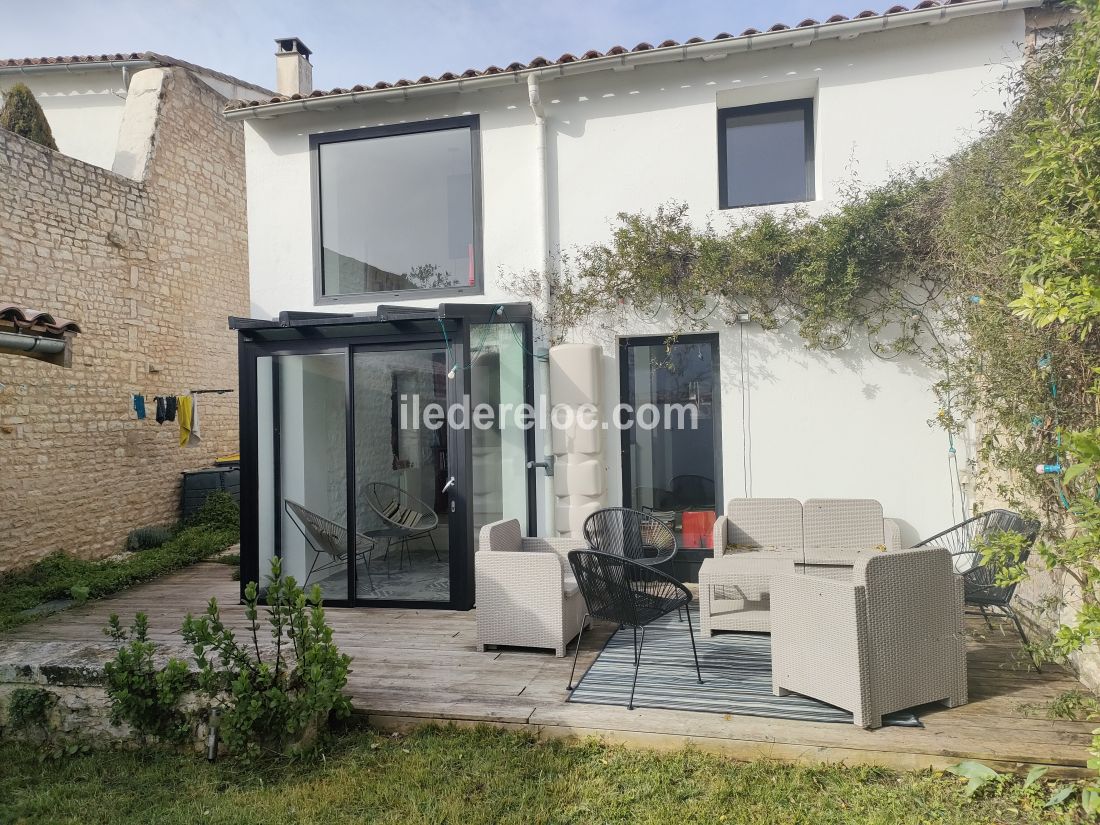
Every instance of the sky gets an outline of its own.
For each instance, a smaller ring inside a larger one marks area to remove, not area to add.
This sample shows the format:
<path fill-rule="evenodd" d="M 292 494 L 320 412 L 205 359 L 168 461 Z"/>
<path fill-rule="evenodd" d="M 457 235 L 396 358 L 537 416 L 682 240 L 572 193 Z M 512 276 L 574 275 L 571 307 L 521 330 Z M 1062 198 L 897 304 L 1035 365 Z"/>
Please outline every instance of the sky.
<path fill-rule="evenodd" d="M 681 42 L 693 36 L 709 38 L 722 31 L 738 34 L 749 26 L 764 29 L 777 22 L 795 24 L 808 17 L 821 20 L 835 13 L 851 15 L 868 7 L 882 12 L 890 0 L 571 0 L 358 0 L 124 0 L 54 0 L 32 3 L 23 0 L 0 0 L 0 58 L 155 51 L 205 66 L 268 87 L 274 86 L 274 38 L 298 35 L 313 52 L 314 86 L 320 89 L 395 80 L 496 65 L 598 49 L 674 39 Z"/>

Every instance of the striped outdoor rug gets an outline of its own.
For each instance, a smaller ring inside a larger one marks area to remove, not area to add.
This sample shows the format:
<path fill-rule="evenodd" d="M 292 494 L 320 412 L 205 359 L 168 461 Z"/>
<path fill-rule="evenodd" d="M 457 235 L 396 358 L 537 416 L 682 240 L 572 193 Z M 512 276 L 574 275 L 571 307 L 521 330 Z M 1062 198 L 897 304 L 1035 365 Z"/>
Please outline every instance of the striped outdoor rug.
<path fill-rule="evenodd" d="M 703 684 L 697 682 L 687 628 L 673 613 L 647 627 L 634 701 L 635 707 L 693 711 L 822 722 L 853 723 L 849 712 L 810 698 L 794 695 L 779 697 L 772 695 L 770 635 L 748 633 L 720 633 L 709 639 L 700 635 L 697 608 L 692 604 L 692 623 L 695 633 Z M 627 706 L 634 672 L 632 630 L 624 627 L 614 634 L 575 688 L 567 701 L 588 704 Z M 884 725 L 922 727 L 915 714 L 900 711 L 884 718 Z"/>

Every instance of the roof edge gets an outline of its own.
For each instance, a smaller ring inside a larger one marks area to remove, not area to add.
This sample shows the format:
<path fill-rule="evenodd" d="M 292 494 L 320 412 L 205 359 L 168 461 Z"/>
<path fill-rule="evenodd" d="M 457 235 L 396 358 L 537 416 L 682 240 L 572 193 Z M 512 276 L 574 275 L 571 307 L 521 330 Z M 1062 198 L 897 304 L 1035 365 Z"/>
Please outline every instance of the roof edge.
<path fill-rule="evenodd" d="M 791 46 L 800 47 L 824 40 L 856 38 L 860 35 L 918 25 L 935 25 L 974 15 L 1020 10 L 1042 6 L 1044 0 L 924 0 L 911 10 L 896 5 L 881 14 L 864 13 L 852 18 L 834 19 L 821 23 L 807 20 L 795 27 L 777 26 L 762 32 L 751 30 L 737 36 L 719 36 L 714 39 L 653 47 L 641 44 L 633 50 L 580 59 L 552 62 L 539 58 L 526 67 L 477 73 L 470 70 L 460 76 L 446 74 L 437 79 L 427 78 L 405 85 L 379 83 L 372 87 L 355 87 L 350 90 L 315 91 L 309 96 L 276 97 L 268 102 L 237 100 L 227 105 L 223 115 L 229 120 L 264 119 L 305 111 L 321 110 L 378 100 L 400 100 L 432 94 L 470 91 L 525 82 L 529 76 L 550 79 L 592 72 L 695 59 L 717 59 L 736 53 Z"/>
<path fill-rule="evenodd" d="M 110 69 L 139 69 L 159 67 L 176 67 L 204 75 L 228 84 L 241 87 L 266 96 L 274 96 L 275 92 L 267 88 L 219 71 L 167 55 L 150 51 L 140 52 L 80 56 L 31 58 L 0 59 L 0 74 L 29 74 L 61 71 L 80 72 Z"/>

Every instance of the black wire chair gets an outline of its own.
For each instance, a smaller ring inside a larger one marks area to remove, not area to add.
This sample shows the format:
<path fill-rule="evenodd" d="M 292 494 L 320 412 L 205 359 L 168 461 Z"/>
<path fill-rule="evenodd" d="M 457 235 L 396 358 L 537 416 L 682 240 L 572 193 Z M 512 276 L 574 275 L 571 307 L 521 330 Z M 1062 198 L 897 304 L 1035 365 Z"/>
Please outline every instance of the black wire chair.
<path fill-rule="evenodd" d="M 594 512 L 587 517 L 582 528 L 583 537 L 590 548 L 596 551 L 621 556 L 648 566 L 656 566 L 671 560 L 675 555 L 677 548 L 675 534 L 669 526 L 652 514 L 625 508 L 604 508 Z"/>
<path fill-rule="evenodd" d="M 1001 585 L 997 583 L 1004 566 L 998 559 L 983 564 L 981 544 L 999 533 L 1017 533 L 1025 538 L 1017 563 L 1025 563 L 1039 531 L 1039 523 L 1002 508 L 984 512 L 919 543 L 916 547 L 929 546 L 944 547 L 951 552 L 956 571 L 964 578 L 965 603 L 967 607 L 977 608 L 991 629 L 989 610 L 995 610 L 1012 620 L 1025 647 L 1029 647 L 1029 642 L 1018 616 L 1010 604 L 1018 584 Z M 1036 670 L 1041 671 L 1038 659 L 1032 655 Z"/>
<path fill-rule="evenodd" d="M 646 626 L 673 611 L 682 610 L 687 616 L 687 623 L 698 681 L 702 682 L 694 636 L 687 607 L 693 599 L 690 590 L 671 576 L 653 567 L 620 555 L 589 550 L 572 550 L 567 556 L 587 606 L 587 612 L 582 622 L 567 690 L 573 691 L 573 681 L 583 635 L 583 629 L 590 617 L 603 619 L 633 630 L 634 656 L 634 676 L 628 707 L 632 710 Z M 638 628 L 642 631 L 639 640 Z"/>

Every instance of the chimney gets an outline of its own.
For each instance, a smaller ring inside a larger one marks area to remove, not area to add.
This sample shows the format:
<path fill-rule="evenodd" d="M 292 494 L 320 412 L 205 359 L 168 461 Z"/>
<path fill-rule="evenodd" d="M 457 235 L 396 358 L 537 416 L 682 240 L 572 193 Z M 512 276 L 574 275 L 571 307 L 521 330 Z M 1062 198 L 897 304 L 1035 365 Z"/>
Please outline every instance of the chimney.
<path fill-rule="evenodd" d="M 312 66 L 309 61 L 311 50 L 297 37 L 275 39 L 277 45 L 276 58 L 276 90 L 280 96 L 292 96 L 296 94 L 307 96 L 313 91 L 312 78 Z"/>

